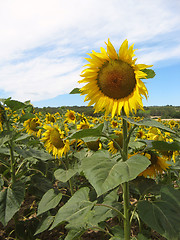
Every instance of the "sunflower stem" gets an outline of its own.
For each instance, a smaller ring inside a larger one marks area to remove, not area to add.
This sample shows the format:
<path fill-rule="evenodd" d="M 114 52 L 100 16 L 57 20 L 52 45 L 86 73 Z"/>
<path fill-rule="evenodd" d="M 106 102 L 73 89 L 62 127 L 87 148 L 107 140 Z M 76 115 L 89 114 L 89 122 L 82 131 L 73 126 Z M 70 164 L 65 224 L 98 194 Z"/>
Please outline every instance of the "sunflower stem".
<path fill-rule="evenodd" d="M 122 185 L 123 189 L 123 193 L 124 211 L 124 218 L 125 216 L 124 225 L 124 238 L 125 240 L 129 240 L 130 238 L 130 219 L 129 210 L 130 206 L 129 193 L 129 182 L 124 182 Z M 127 127 L 127 122 L 123 117 L 123 161 L 127 161 L 128 157 L 128 147 L 127 136 L 128 130 L 127 132 L 128 126 Z M 124 109 L 123 108 L 122 113 L 124 116 L 125 114 Z"/>
<path fill-rule="evenodd" d="M 72 182 L 71 177 L 68 181 L 70 189 L 71 195 L 71 197 L 74 193 L 73 186 L 72 187 Z M 67 153 L 65 157 L 66 159 L 66 166 L 69 171 L 69 160 L 67 155 Z"/>
<path fill-rule="evenodd" d="M 16 178 L 15 171 L 16 173 L 15 164 L 16 164 L 14 156 L 14 146 L 12 138 L 12 133 L 10 128 L 9 119 L 8 120 L 7 115 L 5 111 L 5 119 L 7 131 L 10 132 L 11 136 L 11 137 L 8 143 L 10 151 L 10 169 L 12 184 L 16 182 Z"/>

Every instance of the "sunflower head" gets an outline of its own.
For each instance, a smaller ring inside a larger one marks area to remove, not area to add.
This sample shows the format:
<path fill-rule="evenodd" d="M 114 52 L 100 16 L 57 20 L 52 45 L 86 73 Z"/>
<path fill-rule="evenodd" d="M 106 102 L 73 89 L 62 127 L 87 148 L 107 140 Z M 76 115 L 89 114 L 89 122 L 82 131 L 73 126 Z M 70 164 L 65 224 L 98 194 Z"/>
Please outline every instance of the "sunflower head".
<path fill-rule="evenodd" d="M 115 50 L 109 39 L 108 40 L 107 47 L 107 51 L 102 47 L 100 53 L 94 51 L 93 50 L 91 54 L 87 54 L 92 58 L 85 58 L 90 63 L 85 66 L 89 67 L 83 70 L 81 76 L 84 78 L 78 82 L 87 84 L 81 88 L 81 96 L 86 94 L 85 101 L 90 100 L 89 106 L 94 104 L 95 112 L 105 111 L 106 117 L 110 112 L 113 118 L 115 114 L 120 115 L 123 108 L 126 115 L 138 109 L 143 109 L 142 99 L 142 95 L 147 98 L 148 92 L 144 84 L 140 79 L 146 78 L 147 74 L 141 70 L 151 67 L 143 64 L 135 64 L 136 59 L 133 60 L 134 54 L 133 45 L 128 48 L 128 42 L 126 39 L 122 44 L 118 53 Z"/>
<path fill-rule="evenodd" d="M 55 157 L 55 159 L 57 155 L 59 159 L 62 155 L 67 153 L 70 149 L 69 145 L 69 141 L 68 140 L 64 140 L 64 132 L 60 130 L 58 126 L 56 125 L 50 124 L 52 125 L 44 125 L 43 127 L 46 131 L 42 134 L 43 136 L 44 137 L 40 140 L 44 142 L 44 145 L 47 151 L 50 153 L 52 152 L 52 153 Z"/>
<path fill-rule="evenodd" d="M 42 124 L 37 116 L 35 118 L 31 118 L 25 121 L 24 124 L 25 129 L 28 134 L 31 134 L 35 136 L 40 137 L 41 133 L 42 130 L 37 127 L 40 127 Z"/>
<path fill-rule="evenodd" d="M 97 151 L 102 148 L 102 145 L 99 139 L 95 140 L 97 141 L 92 141 L 86 142 L 86 144 L 89 149 L 93 151 Z"/>
<path fill-rule="evenodd" d="M 114 141 L 112 141 L 108 143 L 109 151 L 110 152 L 113 154 L 117 153 L 118 152 L 118 148 L 117 143 L 122 149 L 123 145 L 123 135 L 122 131 L 114 131 L 116 136 L 114 137 Z"/>
<path fill-rule="evenodd" d="M 53 117 L 55 116 L 49 113 L 46 114 L 46 119 L 45 119 L 47 124 L 52 122 L 53 123 L 57 122 L 56 121 L 55 117 Z"/>
<path fill-rule="evenodd" d="M 170 164 L 166 163 L 167 159 L 165 158 L 160 157 L 156 152 L 150 151 L 146 151 L 148 152 L 144 152 L 143 155 L 147 157 L 150 161 L 151 163 L 143 172 L 138 175 L 141 176 L 148 177 L 146 176 L 152 177 L 156 177 L 157 174 L 163 173 L 163 171 L 165 171 L 169 168 Z"/>
<path fill-rule="evenodd" d="M 69 122 L 75 123 L 76 119 L 76 117 L 75 112 L 71 110 L 67 110 L 67 113 L 65 115 L 67 122 L 68 122 L 71 123 Z"/>

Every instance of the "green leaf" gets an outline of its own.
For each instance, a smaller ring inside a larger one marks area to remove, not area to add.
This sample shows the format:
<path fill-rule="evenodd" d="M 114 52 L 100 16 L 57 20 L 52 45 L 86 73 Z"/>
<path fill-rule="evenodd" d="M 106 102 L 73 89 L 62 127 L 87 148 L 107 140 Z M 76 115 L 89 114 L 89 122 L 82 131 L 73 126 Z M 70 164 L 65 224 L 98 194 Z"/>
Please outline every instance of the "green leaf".
<path fill-rule="evenodd" d="M 68 94 L 80 94 L 81 93 L 80 88 L 75 88 Z"/>
<path fill-rule="evenodd" d="M 178 142 L 172 142 L 156 141 L 152 141 L 152 148 L 160 151 L 179 151 L 180 149 L 180 143 Z"/>
<path fill-rule="evenodd" d="M 124 240 L 124 233 L 123 229 L 119 226 L 115 226 L 111 228 L 111 232 L 112 232 L 114 236 L 111 238 L 109 239 L 112 240 Z"/>
<path fill-rule="evenodd" d="M 153 229 L 163 236 L 170 240 L 178 240 L 179 233 L 180 219 L 180 208 L 179 204 L 180 194 L 179 190 L 175 190 L 170 187 L 165 186 L 162 188 L 161 195 L 161 199 L 157 201 L 152 202 L 148 201 L 140 201 L 138 204 L 138 211 L 141 219 L 148 225 Z"/>
<path fill-rule="evenodd" d="M 36 231 L 34 235 L 36 235 L 48 229 L 52 222 L 53 222 L 54 218 L 54 216 L 49 216 L 47 217 L 41 222 Z"/>
<path fill-rule="evenodd" d="M 151 179 L 152 178 L 137 177 L 137 178 L 133 180 L 130 184 L 130 186 L 132 185 L 136 190 L 137 188 L 137 190 L 140 195 L 144 195 L 149 193 L 158 194 L 159 194 L 161 186 L 157 184 L 156 184 L 155 180 Z"/>
<path fill-rule="evenodd" d="M 90 202 L 89 199 L 88 194 L 89 196 L 89 188 L 85 187 L 80 189 L 76 192 L 74 194 L 65 205 L 61 207 L 55 217 L 55 219 L 51 228 L 49 229 L 51 230 L 59 224 L 60 224 L 65 221 L 70 222 L 71 222 L 72 226 L 72 228 L 76 229 L 77 228 L 81 228 L 81 227 L 86 225 L 86 221 L 88 214 L 91 210 L 92 206 L 93 208 L 94 203 Z"/>
<path fill-rule="evenodd" d="M 147 74 L 146 78 L 148 79 L 149 78 L 154 78 L 156 74 L 155 74 L 154 70 L 150 69 L 142 69 L 141 71 Z"/>
<path fill-rule="evenodd" d="M 23 122 L 27 120 L 35 117 L 35 114 L 31 113 L 27 113 L 23 114 L 20 118 L 20 122 Z"/>
<path fill-rule="evenodd" d="M 103 123 L 99 125 L 95 128 L 89 129 L 84 129 L 77 131 L 69 136 L 69 137 L 66 138 L 68 139 L 79 139 L 87 137 L 97 136 L 101 136 L 102 134 L 102 132 L 104 124 Z"/>
<path fill-rule="evenodd" d="M 61 193 L 57 194 L 55 193 L 54 189 L 49 189 L 43 196 L 40 202 L 39 203 L 38 207 L 38 211 L 37 215 L 39 215 L 51 209 L 56 207 L 59 203 L 62 198 L 62 194 Z"/>
<path fill-rule="evenodd" d="M 31 193 L 41 198 L 42 198 L 42 197 L 48 190 L 53 188 L 53 184 L 52 183 L 48 178 L 44 177 L 43 176 L 39 174 L 36 174 L 32 176 L 31 179 L 29 190 Z"/>
<path fill-rule="evenodd" d="M 138 240 L 150 240 L 150 239 L 145 237 L 144 235 L 139 233 L 138 236 Z"/>
<path fill-rule="evenodd" d="M 25 158 L 33 157 L 39 159 L 43 161 L 46 161 L 52 159 L 52 156 L 47 152 L 45 152 L 42 148 L 41 150 L 33 148 L 25 149 L 21 149 L 21 148 L 16 146 L 15 149 L 16 153 L 17 153 Z"/>
<path fill-rule="evenodd" d="M 0 222 L 5 226 L 11 219 L 14 215 L 20 208 L 21 204 L 24 199 L 25 192 L 25 188 L 24 184 L 20 182 L 17 182 L 12 185 L 12 189 L 11 187 L 3 189 L 0 193 Z"/>
<path fill-rule="evenodd" d="M 0 147 L 11 139 L 10 132 L 6 131 L 2 131 L 1 133 L 0 131 Z"/>
<path fill-rule="evenodd" d="M 137 155 L 133 156 L 130 158 L 125 162 L 120 162 L 122 161 L 117 162 L 113 160 L 110 159 L 110 155 L 108 151 L 99 151 L 88 157 L 84 158 L 82 161 L 82 169 L 86 177 L 95 189 L 98 195 L 99 196 L 104 193 L 116 187 L 122 183 L 127 182 L 136 178 L 139 174 L 140 173 L 146 169 L 150 163 L 150 161 L 145 157 L 141 155 Z"/>
<path fill-rule="evenodd" d="M 55 178 L 60 181 L 65 183 L 66 182 L 73 176 L 77 173 L 77 170 L 73 169 L 63 170 L 65 169 L 59 169 L 55 171 L 54 174 Z"/>
<path fill-rule="evenodd" d="M 170 132 L 175 134 L 175 132 L 171 129 L 167 127 L 161 123 L 152 119 L 148 119 L 144 118 L 144 119 L 139 121 L 135 121 L 130 118 L 128 118 L 124 116 L 123 117 L 123 118 L 132 124 L 134 124 L 140 126 L 155 127 L 160 129 L 164 131 Z"/>
<path fill-rule="evenodd" d="M 85 231 L 83 230 L 77 230 L 71 229 L 73 230 L 70 230 L 64 240 L 74 240 L 79 238 Z"/>
<path fill-rule="evenodd" d="M 6 147 L 1 147 L 0 150 L 0 154 L 6 155 L 10 156 L 10 149 Z M 14 156 L 18 156 L 17 153 L 14 152 Z"/>
<path fill-rule="evenodd" d="M 25 107 L 27 105 L 19 101 L 15 100 L 7 99 L 5 102 L 6 105 L 13 111 L 17 111 L 17 110 Z"/>

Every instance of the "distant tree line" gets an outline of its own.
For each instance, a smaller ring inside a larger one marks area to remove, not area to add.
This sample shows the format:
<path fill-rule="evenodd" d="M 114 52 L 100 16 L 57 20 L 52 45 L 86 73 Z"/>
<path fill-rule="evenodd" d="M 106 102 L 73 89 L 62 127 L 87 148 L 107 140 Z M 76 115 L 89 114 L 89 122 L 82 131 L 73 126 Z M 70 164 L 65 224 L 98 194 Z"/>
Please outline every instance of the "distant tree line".
<path fill-rule="evenodd" d="M 173 118 L 177 118 L 180 119 L 180 106 L 177 106 L 168 105 L 164 106 L 152 106 L 144 107 L 144 111 L 142 110 L 138 110 L 136 116 L 145 117 L 151 117 L 149 116 L 156 117 L 160 117 L 163 119 Z M 67 110 L 72 110 L 81 114 L 83 113 L 87 116 L 91 116 L 98 117 L 102 116 L 104 114 L 102 112 L 94 114 L 94 110 L 92 106 L 64 106 L 60 107 L 51 107 L 35 108 L 35 111 L 38 112 L 40 111 L 41 112 L 44 114 L 48 113 L 53 114 L 54 114 L 57 112 L 59 112 L 61 114 L 65 114 Z"/>

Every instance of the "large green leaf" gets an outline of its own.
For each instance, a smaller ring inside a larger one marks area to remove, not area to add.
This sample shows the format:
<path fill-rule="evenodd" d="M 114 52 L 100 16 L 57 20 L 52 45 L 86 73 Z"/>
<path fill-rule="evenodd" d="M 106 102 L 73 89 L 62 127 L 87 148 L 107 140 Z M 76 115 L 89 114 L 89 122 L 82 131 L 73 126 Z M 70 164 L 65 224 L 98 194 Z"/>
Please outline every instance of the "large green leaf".
<path fill-rule="evenodd" d="M 101 136 L 102 134 L 102 132 L 104 125 L 103 123 L 99 125 L 95 128 L 89 129 L 84 129 L 77 131 L 69 136 L 67 139 L 80 139 L 82 138 L 94 136 L 94 137 L 97 136 Z"/>
<path fill-rule="evenodd" d="M 147 201 L 140 201 L 138 204 L 138 211 L 141 219 L 148 225 L 153 229 L 163 236 L 170 240 L 178 240 L 180 228 L 179 229 L 180 223 L 180 203 L 179 205 L 180 194 L 179 190 L 175 190 L 171 187 L 164 186 L 161 191 L 161 199 L 158 200 L 153 202 Z"/>
<path fill-rule="evenodd" d="M 152 119 L 145 118 L 142 120 L 138 121 L 134 121 L 133 119 L 125 117 L 124 115 L 123 118 L 129 122 L 138 126 L 141 126 L 154 127 L 158 128 L 164 131 L 170 132 L 175 134 L 175 132 L 171 129 L 167 127 L 161 123 Z"/>
<path fill-rule="evenodd" d="M 38 150 L 40 149 L 31 148 L 27 149 L 23 149 L 17 146 L 15 148 L 16 153 L 17 153 L 25 158 L 33 157 L 39 159 L 43 161 L 46 161 L 53 158 L 52 157 L 48 152 L 46 152 L 42 149 Z"/>
<path fill-rule="evenodd" d="M 6 101 L 5 99 L 5 104 L 13 111 L 17 111 L 17 110 L 25 107 L 27 105 L 19 101 L 15 100 L 7 99 Z"/>
<path fill-rule="evenodd" d="M 5 226 L 11 219 L 14 215 L 19 209 L 23 200 L 24 200 L 25 190 L 24 184 L 20 182 L 17 182 L 12 185 L 12 188 L 9 187 L 4 189 L 0 192 L 0 222 Z"/>
<path fill-rule="evenodd" d="M 75 229 L 86 225 L 86 221 L 87 217 L 91 210 L 91 209 L 95 203 L 90 202 L 89 199 L 88 194 L 89 196 L 89 188 L 85 187 L 80 189 L 76 192 L 74 194 L 64 206 L 60 208 L 57 214 L 56 213 L 55 219 L 51 228 L 49 229 L 52 229 L 58 225 L 65 221 L 70 222 Z"/>
<path fill-rule="evenodd" d="M 37 215 L 39 215 L 51 209 L 56 207 L 59 203 L 62 198 L 62 194 L 61 193 L 57 194 L 55 193 L 54 189 L 49 189 L 43 196 L 40 202 L 39 203 L 38 207 L 38 211 Z"/>
<path fill-rule="evenodd" d="M 36 235 L 48 229 L 52 222 L 53 222 L 54 218 L 54 216 L 49 216 L 47 217 L 40 222 L 39 226 L 38 226 L 36 231 L 34 235 Z"/>
<path fill-rule="evenodd" d="M 86 231 L 82 230 L 78 230 L 74 229 L 76 230 L 73 229 L 71 230 L 70 230 L 64 240 L 74 240 L 79 239 L 79 237 Z"/>
<path fill-rule="evenodd" d="M 172 142 L 156 141 L 150 141 L 146 140 L 148 141 L 148 146 L 151 146 L 152 149 L 155 149 L 161 151 L 179 151 L 180 149 L 180 143 L 178 142 Z"/>
<path fill-rule="evenodd" d="M 20 118 L 20 122 L 23 122 L 31 118 L 34 118 L 35 116 L 35 114 L 31 113 L 27 113 L 23 114 Z"/>
<path fill-rule="evenodd" d="M 110 155 L 108 151 L 99 151 L 88 157 L 84 158 L 82 161 L 82 169 L 86 177 L 95 189 L 98 195 L 99 196 L 104 193 L 116 187 L 120 184 L 134 179 L 143 171 L 147 168 L 150 163 L 150 161 L 145 157 L 141 155 L 137 155 L 133 156 L 126 161 L 127 162 L 123 162 L 121 161 L 117 162 L 111 159 L 110 160 Z"/>
<path fill-rule="evenodd" d="M 54 173 L 55 178 L 60 181 L 65 183 L 66 182 L 73 176 L 77 173 L 77 170 L 73 169 L 63 170 L 65 169 L 57 169 Z"/>

